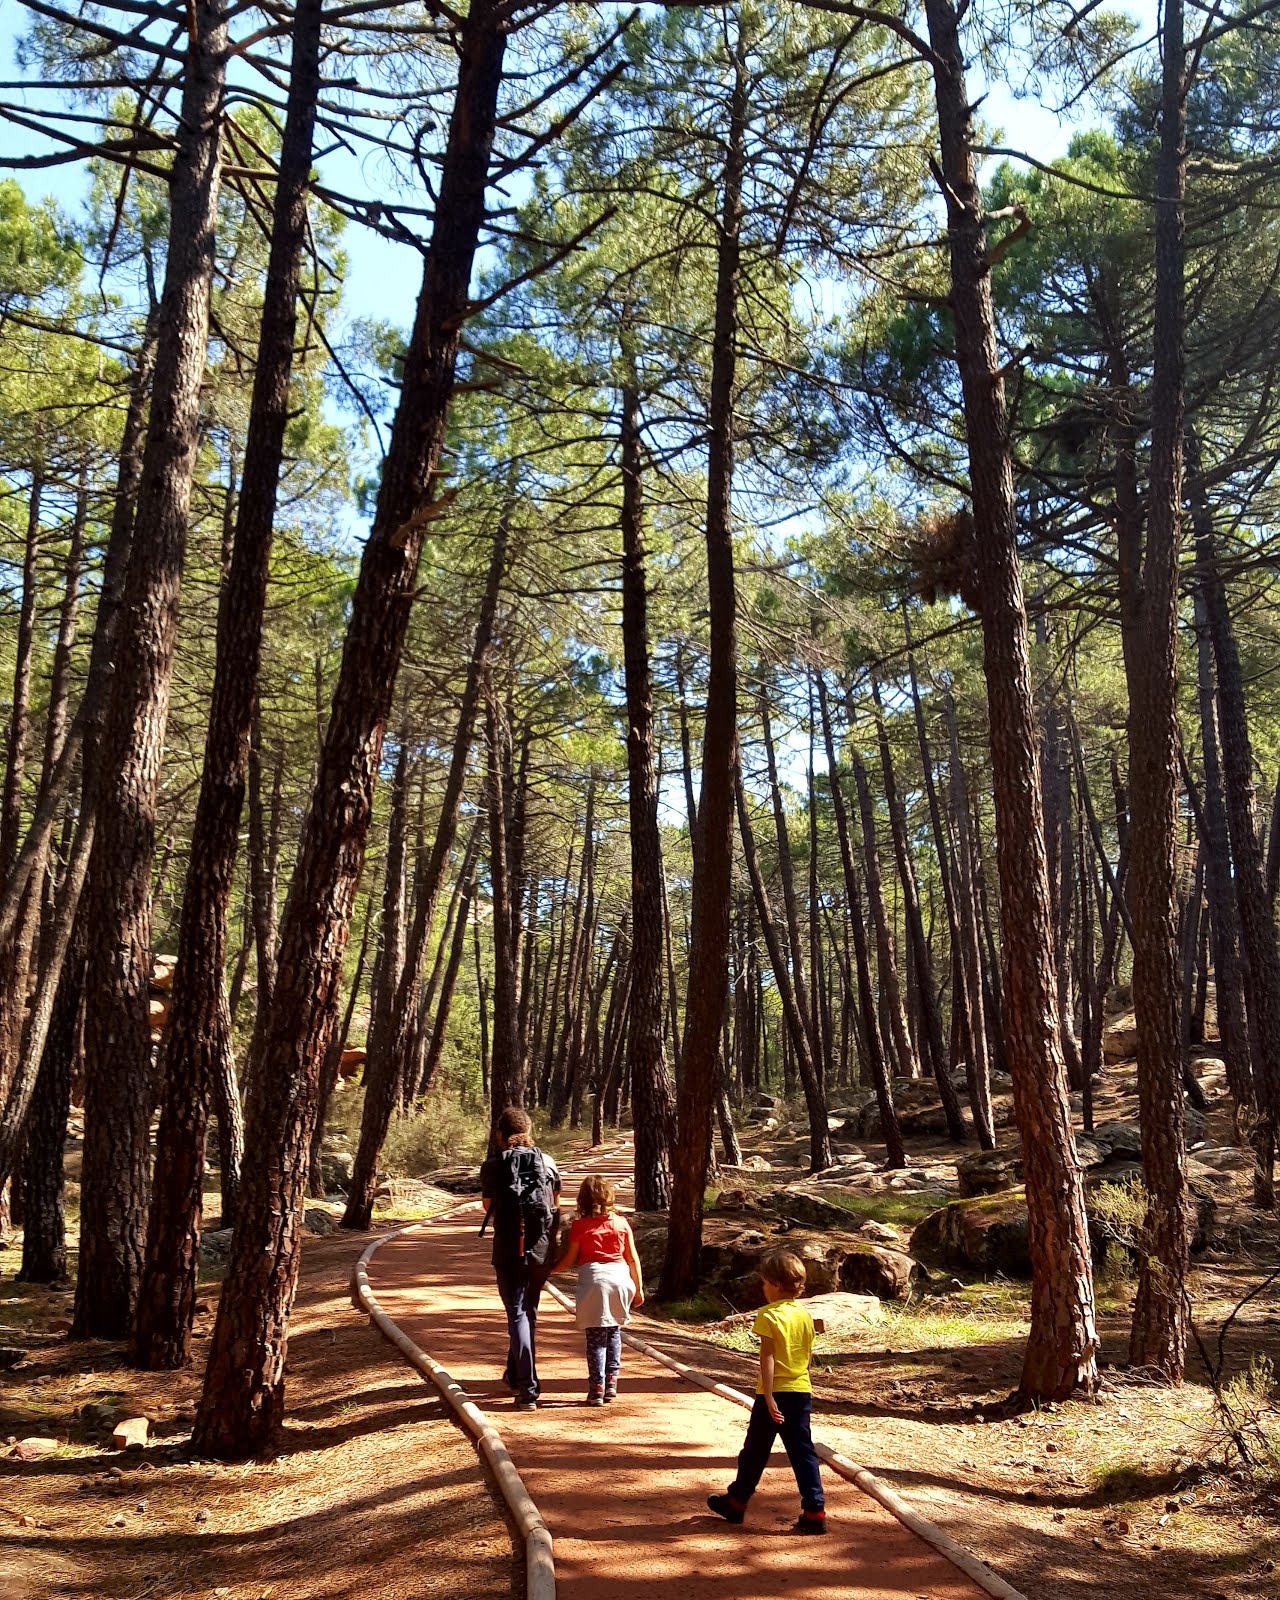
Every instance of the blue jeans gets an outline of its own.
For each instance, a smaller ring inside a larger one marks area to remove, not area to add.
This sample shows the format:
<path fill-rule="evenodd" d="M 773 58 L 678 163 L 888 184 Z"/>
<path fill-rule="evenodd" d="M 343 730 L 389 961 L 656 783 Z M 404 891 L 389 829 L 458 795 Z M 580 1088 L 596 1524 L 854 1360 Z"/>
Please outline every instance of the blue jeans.
<path fill-rule="evenodd" d="M 535 1400 L 540 1393 L 536 1367 L 536 1336 L 537 1312 L 542 1286 L 541 1276 L 534 1276 L 527 1265 L 522 1263 L 516 1266 L 494 1266 L 498 1290 L 507 1314 L 509 1342 L 504 1378 L 520 1400 Z"/>
<path fill-rule="evenodd" d="M 736 1478 L 728 1490 L 729 1497 L 744 1507 L 756 1489 L 767 1464 L 775 1438 L 780 1434 L 800 1492 L 802 1509 L 807 1512 L 819 1512 L 825 1508 L 818 1461 L 811 1437 L 810 1419 L 812 1396 L 806 1392 L 781 1392 L 773 1396 L 784 1419 L 780 1428 L 770 1415 L 763 1396 L 758 1395 L 752 1408 L 746 1439 L 738 1458 Z"/>
<path fill-rule="evenodd" d="M 621 1329 L 616 1326 L 593 1328 L 586 1330 L 586 1348 L 589 1382 L 593 1389 L 602 1388 L 607 1381 L 616 1383 L 621 1361 Z"/>

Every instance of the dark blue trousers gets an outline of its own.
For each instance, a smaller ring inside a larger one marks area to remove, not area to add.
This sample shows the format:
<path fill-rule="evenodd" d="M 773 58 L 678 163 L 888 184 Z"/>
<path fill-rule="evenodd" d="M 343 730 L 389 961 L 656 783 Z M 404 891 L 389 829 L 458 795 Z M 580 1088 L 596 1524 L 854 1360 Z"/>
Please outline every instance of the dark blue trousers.
<path fill-rule="evenodd" d="M 542 1276 L 522 1263 L 515 1266 L 495 1266 L 498 1290 L 507 1314 L 509 1342 L 505 1379 L 520 1400 L 532 1400 L 538 1398 L 539 1386 L 536 1368 L 536 1333 L 538 1305 L 543 1284 Z"/>
<path fill-rule="evenodd" d="M 824 1496 L 820 1477 L 819 1462 L 812 1442 L 810 1421 L 812 1398 L 811 1393 L 783 1392 L 773 1396 L 784 1418 L 781 1427 L 772 1419 L 762 1395 L 757 1396 L 751 1412 L 746 1438 L 737 1462 L 737 1475 L 728 1490 L 729 1497 L 744 1507 L 756 1489 L 767 1465 L 774 1441 L 780 1434 L 800 1492 L 802 1509 L 808 1513 L 824 1510 Z"/>

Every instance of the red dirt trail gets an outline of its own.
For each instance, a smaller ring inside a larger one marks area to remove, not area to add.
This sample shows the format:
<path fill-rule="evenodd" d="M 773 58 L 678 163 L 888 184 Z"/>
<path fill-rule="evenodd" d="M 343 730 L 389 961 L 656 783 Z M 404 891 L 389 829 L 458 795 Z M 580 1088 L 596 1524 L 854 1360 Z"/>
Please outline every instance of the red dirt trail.
<path fill-rule="evenodd" d="M 544 1293 L 539 1314 L 538 1363 L 543 1400 L 537 1412 L 518 1412 L 500 1377 L 505 1354 L 505 1321 L 489 1262 L 490 1240 L 477 1237 L 481 1209 L 478 1205 L 389 1241 L 369 1261 L 370 1284 L 384 1311 L 447 1370 L 494 1422 L 554 1538 L 558 1600 L 888 1600 L 986 1600 L 977 1586 L 859 1490 L 824 1467 L 830 1533 L 817 1540 L 789 1532 L 799 1508 L 795 1485 L 780 1442 L 742 1528 L 726 1525 L 705 1509 L 705 1497 L 730 1482 L 748 1418 L 745 1409 L 692 1386 L 624 1343 L 619 1398 L 606 1408 L 587 1408 L 584 1344 L 569 1312 Z M 616 1158 L 589 1164 L 621 1179 L 624 1165 Z M 566 1179 L 565 1199 L 570 1202 L 575 1185 Z"/>

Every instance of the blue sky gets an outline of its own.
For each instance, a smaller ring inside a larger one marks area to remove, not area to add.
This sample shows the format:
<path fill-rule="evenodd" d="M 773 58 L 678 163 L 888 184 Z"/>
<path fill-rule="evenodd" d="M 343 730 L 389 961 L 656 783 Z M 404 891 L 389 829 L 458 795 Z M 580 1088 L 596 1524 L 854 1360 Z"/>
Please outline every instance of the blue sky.
<path fill-rule="evenodd" d="M 420 281 L 420 258 L 415 250 L 384 238 L 353 223 L 345 230 L 344 245 L 350 264 L 345 296 L 351 316 L 383 318 L 405 325 L 410 321 Z M 1003 141 L 1044 161 L 1063 153 L 1073 133 L 1095 120 L 1087 104 L 1065 119 L 1050 106 L 1029 95 L 1018 95 L 1003 81 L 987 85 L 981 112 L 987 123 L 1003 130 Z M 50 195 L 73 214 L 83 205 L 87 189 L 86 174 L 79 163 L 15 173 L 32 199 Z M 334 188 L 373 196 L 387 192 L 386 174 L 372 161 L 359 164 L 348 155 L 339 155 L 322 162 L 322 175 Z M 14 58 L 16 38 L 27 17 L 19 5 L 7 5 L 0 23 L 0 75 L 9 80 L 22 76 Z M 0 152 L 21 155 L 40 147 L 35 137 L 11 125 L 0 137 Z M 1131 9 L 1146 22 L 1152 15 L 1154 0 L 1143 0 Z M 976 94 L 984 88 L 980 81 L 972 85 Z"/>

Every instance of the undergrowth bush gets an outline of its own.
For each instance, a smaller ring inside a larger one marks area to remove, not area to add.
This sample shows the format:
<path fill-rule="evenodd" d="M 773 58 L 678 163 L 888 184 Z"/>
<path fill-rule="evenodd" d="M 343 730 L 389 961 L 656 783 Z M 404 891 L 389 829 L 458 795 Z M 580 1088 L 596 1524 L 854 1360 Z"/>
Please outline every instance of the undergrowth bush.
<path fill-rule="evenodd" d="M 407 1115 L 393 1117 L 383 1150 L 381 1165 L 392 1176 L 422 1178 L 441 1168 L 475 1163 L 482 1154 L 487 1138 L 487 1121 L 479 1116 L 467 1113 L 451 1098 L 433 1095 Z"/>

